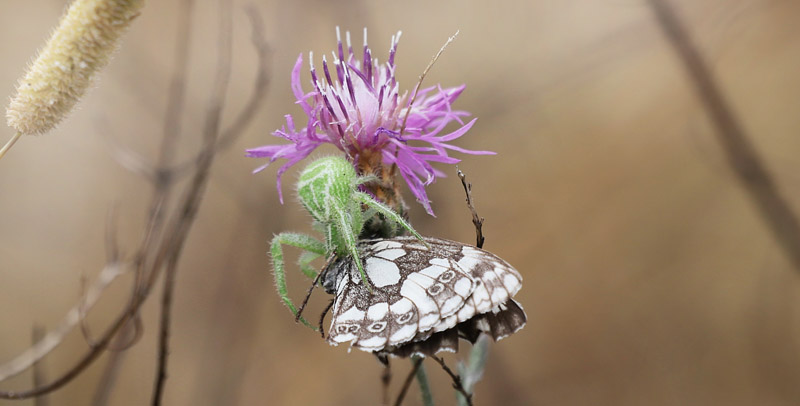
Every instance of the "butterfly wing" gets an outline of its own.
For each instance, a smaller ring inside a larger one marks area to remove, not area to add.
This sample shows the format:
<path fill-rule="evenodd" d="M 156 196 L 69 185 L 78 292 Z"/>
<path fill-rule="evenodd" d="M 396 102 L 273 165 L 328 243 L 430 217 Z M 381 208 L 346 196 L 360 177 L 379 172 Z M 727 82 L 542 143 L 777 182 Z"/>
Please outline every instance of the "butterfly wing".
<path fill-rule="evenodd" d="M 461 256 L 456 263 L 459 268 L 477 281 L 476 286 L 466 303 L 459 311 L 456 316 L 459 323 L 470 319 L 477 314 L 482 314 L 500 308 L 514 296 L 520 289 L 522 285 L 522 278 L 518 271 L 504 260 L 489 252 L 471 246 L 463 245 L 461 249 Z M 442 327 L 434 330 L 441 331 Z"/>
<path fill-rule="evenodd" d="M 399 346 L 409 342 L 425 340 L 433 334 L 447 330 L 482 313 L 497 311 L 521 288 L 521 277 L 515 269 L 498 257 L 485 251 L 456 242 L 426 237 L 427 247 L 412 236 L 387 239 L 362 241 L 359 245 L 371 290 L 364 286 L 352 260 L 338 261 L 330 271 L 338 274 L 333 313 L 328 339 L 334 345 L 347 342 L 366 351 L 378 351 Z M 475 325 L 476 330 L 484 331 L 481 326 Z"/>
<path fill-rule="evenodd" d="M 336 271 L 345 274 L 338 283 L 328 341 L 336 344 L 346 342 L 368 351 L 375 351 L 410 341 L 421 331 L 427 331 L 435 327 L 443 319 L 453 316 L 465 303 L 474 288 L 474 282 L 470 276 L 453 267 L 448 258 L 453 254 L 451 246 L 425 246 L 415 239 L 366 240 L 360 244 L 364 267 L 373 292 L 364 286 L 352 261 L 340 262 Z"/>

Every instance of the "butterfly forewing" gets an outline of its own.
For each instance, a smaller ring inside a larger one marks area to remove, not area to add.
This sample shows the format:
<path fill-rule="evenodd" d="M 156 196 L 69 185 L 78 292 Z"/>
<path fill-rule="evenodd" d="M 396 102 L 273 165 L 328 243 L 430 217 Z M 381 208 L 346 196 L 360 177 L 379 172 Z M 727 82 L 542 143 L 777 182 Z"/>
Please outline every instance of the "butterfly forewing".
<path fill-rule="evenodd" d="M 344 258 L 334 263 L 328 271 L 336 286 L 332 320 L 328 340 L 333 344 L 349 342 L 353 345 L 367 351 L 378 351 L 412 341 L 423 340 L 433 333 L 448 329 L 479 314 L 495 310 L 513 296 L 521 287 L 521 278 L 518 272 L 501 259 L 488 252 L 456 242 L 426 237 L 427 247 L 414 237 L 399 237 L 391 239 L 367 240 L 358 243 L 372 292 L 363 283 L 352 259 Z"/>

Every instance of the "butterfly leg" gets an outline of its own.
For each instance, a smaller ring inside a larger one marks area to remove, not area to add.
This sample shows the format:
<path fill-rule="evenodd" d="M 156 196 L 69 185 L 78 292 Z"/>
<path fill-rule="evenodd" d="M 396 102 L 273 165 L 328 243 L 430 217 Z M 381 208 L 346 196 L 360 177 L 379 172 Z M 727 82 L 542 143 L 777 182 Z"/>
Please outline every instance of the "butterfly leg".
<path fill-rule="evenodd" d="M 275 236 L 272 241 L 270 251 L 273 263 L 273 271 L 279 296 L 293 314 L 297 315 L 299 314 L 297 309 L 289 297 L 285 279 L 285 264 L 283 256 L 282 245 L 290 245 L 302 249 L 307 252 L 321 256 L 326 254 L 326 249 L 323 243 L 307 235 L 295 233 L 282 233 Z M 314 329 L 316 328 L 300 316 L 299 320 L 308 327 Z M 307 268 L 309 259 L 312 255 L 306 255 L 303 259 Z"/>
<path fill-rule="evenodd" d="M 326 315 L 330 310 L 333 306 L 335 302 L 335 299 L 331 299 L 329 303 L 323 311 L 320 316 L 318 327 L 321 335 L 324 340 L 325 336 L 324 329 L 323 327 L 324 319 Z"/>

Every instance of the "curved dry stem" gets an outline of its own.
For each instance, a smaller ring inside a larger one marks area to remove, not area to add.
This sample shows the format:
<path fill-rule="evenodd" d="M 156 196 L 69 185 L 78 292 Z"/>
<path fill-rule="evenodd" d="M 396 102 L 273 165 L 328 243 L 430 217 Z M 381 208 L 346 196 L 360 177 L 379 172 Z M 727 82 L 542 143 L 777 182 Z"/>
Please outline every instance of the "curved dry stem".
<path fill-rule="evenodd" d="M 211 96 L 206 113 L 206 119 L 203 131 L 204 149 L 197 163 L 198 168 L 186 198 L 179 222 L 175 225 L 176 235 L 175 246 L 168 256 L 164 290 L 162 297 L 157 374 L 154 384 L 152 405 L 156 406 L 161 404 L 165 382 L 169 348 L 169 334 L 172 298 L 178 262 L 188 233 L 199 208 L 200 199 L 207 184 L 209 170 L 214 158 L 226 93 L 230 79 L 232 59 L 232 33 L 231 0 L 220 0 L 220 31 L 218 42 L 219 58 Z M 191 221 L 181 221 L 189 218 Z"/>
<path fill-rule="evenodd" d="M 242 110 L 231 125 L 221 131 L 216 147 L 218 152 L 227 148 L 242 134 L 245 127 L 251 122 L 258 110 L 266 99 L 266 92 L 270 83 L 269 66 L 271 53 L 266 38 L 264 31 L 264 25 L 260 15 L 255 7 L 251 4 L 245 7 L 245 11 L 250 20 L 252 30 L 251 37 L 251 42 L 258 55 L 257 76 L 253 84 L 253 92 Z"/>
<path fill-rule="evenodd" d="M 768 228 L 786 256 L 792 263 L 796 271 L 800 271 L 800 220 L 787 199 L 782 195 L 779 185 L 769 172 L 767 165 L 757 151 L 753 142 L 731 107 L 711 70 L 705 62 L 698 48 L 693 41 L 688 31 L 668 0 L 647 0 L 662 30 L 680 59 L 686 72 L 694 87 L 698 97 L 703 104 L 711 122 L 715 127 L 719 143 L 737 180 L 744 188 Z"/>
<path fill-rule="evenodd" d="M 393 405 L 396 406 L 400 406 L 402 403 L 412 382 L 423 362 L 424 358 L 412 358 L 412 368 L 404 381 L 400 391 Z"/>
<path fill-rule="evenodd" d="M 94 284 L 89 288 L 83 300 L 71 309 L 57 327 L 46 335 L 35 344 L 13 359 L 0 366 L 0 381 L 6 380 L 30 368 L 55 348 L 63 341 L 65 336 L 81 323 L 82 313 L 93 307 L 105 289 L 119 276 L 126 272 L 127 267 L 120 263 L 108 264 L 101 272 Z"/>
<path fill-rule="evenodd" d="M 72 380 L 103 353 L 125 325 L 137 317 L 141 306 L 148 297 L 164 268 L 174 269 L 200 205 L 215 153 L 219 148 L 220 121 L 231 68 L 231 55 L 221 55 L 217 75 L 207 113 L 203 136 L 204 142 L 202 150 L 191 163 L 194 174 L 185 194 L 178 204 L 174 219 L 162 229 L 162 222 L 158 220 L 165 210 L 167 197 L 167 185 L 156 182 L 156 192 L 153 197 L 150 213 L 140 249 L 130 265 L 136 270 L 136 279 L 129 304 L 96 341 L 94 346 L 81 356 L 68 371 L 49 382 L 25 391 L 0 391 L 0 399 L 20 399 L 33 397 L 54 391 Z M 85 302 L 71 311 L 59 327 L 41 341 L 7 364 L 0 366 L 0 380 L 13 376 L 31 367 L 33 363 L 51 352 L 80 321 L 81 308 L 88 309 L 96 302 L 105 287 L 122 272 L 120 263 L 107 266 L 89 291 Z M 233 127 L 224 133 L 233 140 L 255 114 L 247 112 L 259 106 L 264 94 L 262 87 L 254 94 L 255 101 L 239 117 Z M 230 35 L 229 28 L 227 33 L 223 32 L 220 40 L 230 45 L 230 39 L 222 38 Z M 261 86 L 265 86 L 268 81 L 264 78 Z"/>
<path fill-rule="evenodd" d="M 244 8 L 252 26 L 251 44 L 256 51 L 258 56 L 257 75 L 253 84 L 253 91 L 239 114 L 230 125 L 221 131 L 214 152 L 222 152 L 231 146 L 243 133 L 245 128 L 253 119 L 266 98 L 266 93 L 270 83 L 270 77 L 269 64 L 271 55 L 270 48 L 266 40 L 262 19 L 254 6 L 250 5 Z M 109 142 L 117 161 L 127 169 L 152 181 L 174 182 L 181 179 L 190 174 L 203 152 L 183 162 L 171 166 L 164 164 L 157 167 L 149 162 L 147 158 L 128 148 L 117 143 L 109 136 Z"/>
<path fill-rule="evenodd" d="M 460 169 L 456 168 L 458 176 L 462 183 L 466 196 L 466 203 L 472 215 L 472 221 L 476 231 L 476 248 L 482 248 L 485 241 L 482 231 L 482 226 L 485 219 L 479 216 L 475 208 L 471 193 L 472 191 L 472 184 L 466 181 L 466 177 Z"/>
<path fill-rule="evenodd" d="M 472 406 L 472 395 L 465 388 L 463 384 L 462 379 L 459 375 L 453 372 L 446 364 L 442 358 L 434 355 L 430 357 L 436 361 L 449 376 L 452 380 L 454 389 L 462 396 L 468 406 Z"/>

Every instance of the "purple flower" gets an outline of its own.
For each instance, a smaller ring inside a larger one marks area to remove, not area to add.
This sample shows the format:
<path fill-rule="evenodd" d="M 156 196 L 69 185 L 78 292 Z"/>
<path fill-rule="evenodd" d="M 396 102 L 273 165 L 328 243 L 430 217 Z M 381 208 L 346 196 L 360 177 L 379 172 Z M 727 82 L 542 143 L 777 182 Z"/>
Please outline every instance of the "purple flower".
<path fill-rule="evenodd" d="M 416 97 L 408 97 L 408 92 L 400 94 L 396 76 L 395 56 L 400 33 L 393 37 L 387 61 L 380 64 L 367 45 L 365 28 L 363 52 L 360 60 L 356 57 L 347 32 L 345 51 L 337 26 L 338 52 L 334 52 L 331 66 L 323 55 L 321 72 L 316 71 L 313 61 L 313 54 L 309 53 L 312 90 L 306 94 L 301 86 L 302 53 L 298 58 L 291 75 L 291 86 L 297 101 L 308 117 L 305 127 L 297 129 L 291 115 L 286 115 L 286 124 L 272 134 L 288 140 L 290 144 L 263 146 L 247 150 L 247 157 L 268 158 L 269 162 L 253 171 L 257 173 L 279 158 L 288 160 L 278 171 L 277 184 L 280 198 L 282 203 L 281 176 L 290 167 L 306 157 L 322 143 L 330 143 L 342 150 L 359 172 L 370 171 L 379 166 L 397 168 L 413 193 L 429 214 L 433 215 L 425 187 L 445 174 L 431 166 L 433 162 L 453 164 L 461 160 L 448 155 L 449 150 L 476 155 L 495 154 L 489 151 L 471 151 L 449 144 L 472 128 L 475 118 L 465 124 L 461 119 L 470 113 L 451 109 L 451 105 L 466 87 L 443 88 L 439 85 L 419 90 Z M 450 122 L 460 123 L 460 128 L 448 133 L 442 132 Z"/>

